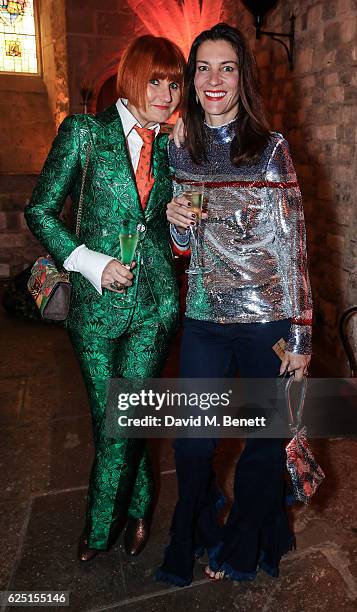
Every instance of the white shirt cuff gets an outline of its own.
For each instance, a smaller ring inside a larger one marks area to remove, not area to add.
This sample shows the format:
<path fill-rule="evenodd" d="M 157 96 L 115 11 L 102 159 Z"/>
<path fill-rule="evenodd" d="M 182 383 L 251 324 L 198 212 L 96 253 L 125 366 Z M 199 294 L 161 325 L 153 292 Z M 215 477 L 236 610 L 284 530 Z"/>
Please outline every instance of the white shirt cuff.
<path fill-rule="evenodd" d="M 64 268 L 70 272 L 79 272 L 89 281 L 100 294 L 102 294 L 101 280 L 104 269 L 109 262 L 115 258 L 89 249 L 83 244 L 75 249 L 64 262 Z"/>

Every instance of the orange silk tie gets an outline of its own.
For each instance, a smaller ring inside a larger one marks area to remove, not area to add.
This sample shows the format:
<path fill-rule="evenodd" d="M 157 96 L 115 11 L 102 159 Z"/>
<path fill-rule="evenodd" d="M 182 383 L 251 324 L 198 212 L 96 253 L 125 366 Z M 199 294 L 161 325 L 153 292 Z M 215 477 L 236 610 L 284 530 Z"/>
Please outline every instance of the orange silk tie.
<path fill-rule="evenodd" d="M 152 188 L 154 183 L 154 178 L 151 171 L 151 161 L 153 144 L 155 137 L 155 130 L 135 126 L 135 129 L 143 141 L 143 144 L 140 152 L 140 156 L 136 172 L 136 182 L 142 208 L 145 209 Z"/>

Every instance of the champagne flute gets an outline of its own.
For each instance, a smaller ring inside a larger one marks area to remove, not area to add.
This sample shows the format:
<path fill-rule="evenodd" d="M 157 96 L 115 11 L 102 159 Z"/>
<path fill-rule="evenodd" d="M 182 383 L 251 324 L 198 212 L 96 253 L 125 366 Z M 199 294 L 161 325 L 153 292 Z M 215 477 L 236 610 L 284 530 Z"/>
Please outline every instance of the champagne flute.
<path fill-rule="evenodd" d="M 129 268 L 134 260 L 138 242 L 138 235 L 137 222 L 132 220 L 124 220 L 121 224 L 119 234 L 121 256 L 120 260 L 123 265 Z M 119 304 L 114 304 L 115 307 L 121 309 L 128 309 L 135 305 L 135 299 L 131 296 L 127 294 L 127 289 L 125 286 L 124 290 L 124 294 L 119 297 Z"/>
<path fill-rule="evenodd" d="M 202 227 L 202 214 L 207 212 L 208 199 L 204 197 L 203 191 L 188 191 L 183 193 L 183 196 L 190 201 L 192 212 L 196 214 L 196 222 L 195 226 L 190 226 L 190 231 L 192 239 L 191 242 L 191 256 L 190 267 L 186 271 L 187 274 L 207 274 L 213 270 L 203 264 L 203 253 L 202 242 L 203 238 Z"/>

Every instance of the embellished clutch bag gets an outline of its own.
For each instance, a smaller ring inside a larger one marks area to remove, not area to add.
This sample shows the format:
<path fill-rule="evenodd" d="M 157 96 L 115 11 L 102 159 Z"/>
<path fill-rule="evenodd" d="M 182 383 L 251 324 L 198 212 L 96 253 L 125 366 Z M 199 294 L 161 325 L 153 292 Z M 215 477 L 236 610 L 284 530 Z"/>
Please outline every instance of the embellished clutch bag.
<path fill-rule="evenodd" d="M 286 399 L 289 413 L 290 429 L 293 434 L 291 441 L 286 446 L 287 461 L 286 465 L 290 475 L 292 483 L 294 496 L 297 500 L 307 504 L 325 477 L 323 470 L 316 461 L 309 445 L 307 438 L 307 432 L 306 427 L 301 427 L 301 421 L 307 386 L 307 380 L 305 376 L 301 384 L 298 409 L 295 418 L 292 409 L 290 392 L 291 386 L 294 382 L 294 378 L 290 377 L 287 381 L 285 389 Z"/>
<path fill-rule="evenodd" d="M 72 287 L 69 278 L 68 272 L 58 270 L 54 262 L 48 254 L 47 256 L 39 257 L 35 262 L 31 270 L 31 275 L 28 282 L 28 288 L 43 318 L 60 321 L 65 320 L 68 314 Z"/>
<path fill-rule="evenodd" d="M 27 285 L 29 291 L 34 299 L 42 317 L 49 320 L 62 321 L 67 318 L 69 310 L 72 285 L 69 279 L 69 273 L 64 270 L 59 270 L 50 255 L 46 255 L 38 258 L 35 262 L 31 270 L 31 274 Z M 76 236 L 78 237 L 80 233 L 80 226 L 83 207 L 83 198 L 84 186 L 90 157 L 91 145 L 89 145 L 87 149 L 86 157 L 83 171 L 76 225 Z"/>

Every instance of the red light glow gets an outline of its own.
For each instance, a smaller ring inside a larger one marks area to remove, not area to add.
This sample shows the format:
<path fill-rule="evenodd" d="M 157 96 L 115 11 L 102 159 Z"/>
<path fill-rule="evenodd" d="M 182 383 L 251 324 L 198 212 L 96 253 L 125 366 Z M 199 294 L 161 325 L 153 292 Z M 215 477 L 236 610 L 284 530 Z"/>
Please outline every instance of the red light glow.
<path fill-rule="evenodd" d="M 127 0 L 128 4 L 137 15 L 152 35 L 167 37 L 178 45 L 187 57 L 189 52 L 190 47 L 195 37 L 202 31 L 208 29 L 219 22 L 222 10 L 223 0 L 202 0 L 202 6 L 200 6 L 200 0 L 184 0 L 180 6 L 175 0 L 168 1 L 164 0 Z"/>

